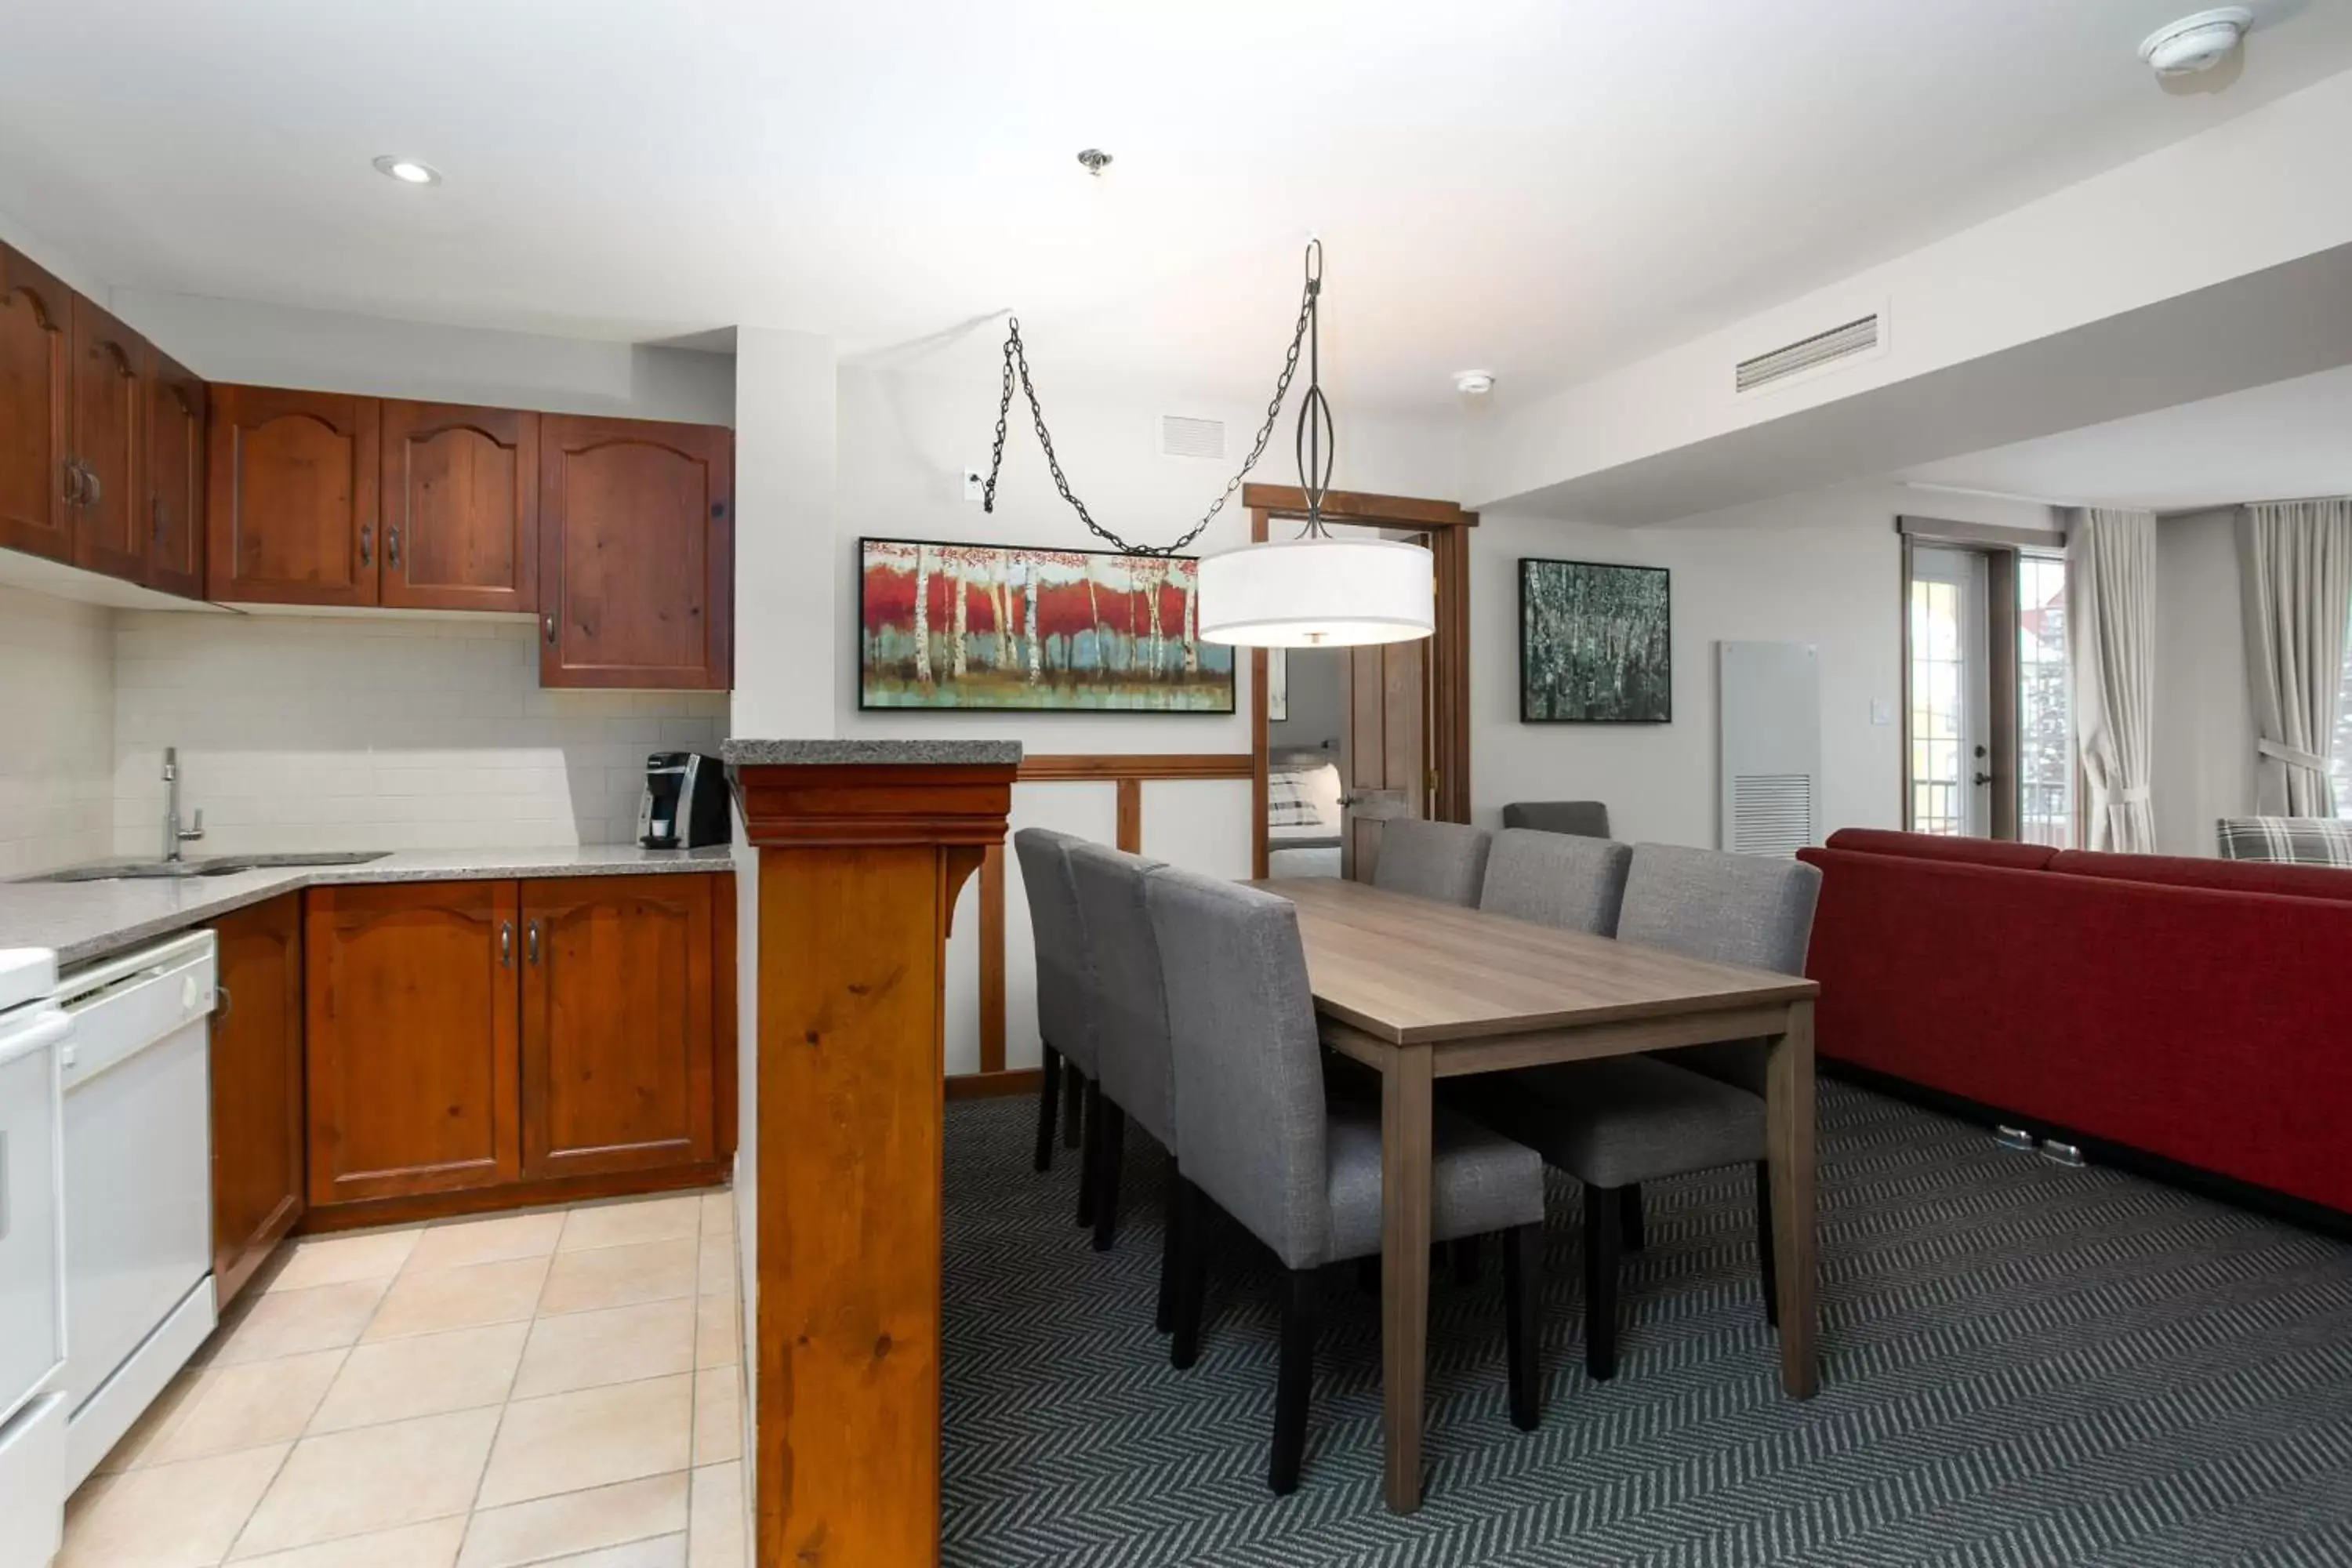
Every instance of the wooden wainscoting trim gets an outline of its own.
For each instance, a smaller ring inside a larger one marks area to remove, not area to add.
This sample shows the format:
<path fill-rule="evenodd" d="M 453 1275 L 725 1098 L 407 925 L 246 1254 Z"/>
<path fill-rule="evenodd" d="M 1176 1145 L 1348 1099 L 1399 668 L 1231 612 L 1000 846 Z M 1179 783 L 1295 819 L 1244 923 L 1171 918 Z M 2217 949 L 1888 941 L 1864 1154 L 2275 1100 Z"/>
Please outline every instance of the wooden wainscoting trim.
<path fill-rule="evenodd" d="M 1013 1068 L 950 1076 L 945 1081 L 945 1098 L 950 1100 L 1031 1095 L 1037 1090 L 1043 1076 L 1039 1068 Z"/>
<path fill-rule="evenodd" d="M 1131 780 L 1244 779 L 1251 776 L 1254 760 L 1250 752 L 1192 754 L 1064 754 L 1024 757 L 1019 767 L 1018 782 L 1103 782 Z"/>
<path fill-rule="evenodd" d="M 981 1076 L 1000 1073 L 1004 1069 L 1006 1034 L 1006 899 L 1004 847 L 1000 844 L 986 848 L 980 873 L 980 972 L 979 1013 Z M 949 1079 L 951 1095 L 957 1079 Z"/>

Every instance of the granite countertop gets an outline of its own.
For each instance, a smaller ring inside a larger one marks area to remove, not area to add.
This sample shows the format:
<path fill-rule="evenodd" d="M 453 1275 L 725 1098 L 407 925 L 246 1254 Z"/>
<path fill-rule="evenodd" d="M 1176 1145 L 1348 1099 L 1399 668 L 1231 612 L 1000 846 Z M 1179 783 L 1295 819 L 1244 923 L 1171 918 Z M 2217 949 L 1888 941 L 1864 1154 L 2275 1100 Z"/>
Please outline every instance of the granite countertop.
<path fill-rule="evenodd" d="M 859 765 L 1012 766 L 1020 763 L 1023 744 L 1013 740 L 783 740 L 729 739 L 722 743 L 721 759 L 731 766 L 803 765 Z"/>
<path fill-rule="evenodd" d="M 719 872 L 731 869 L 731 850 L 725 846 L 688 850 L 650 850 L 633 846 L 392 852 L 379 859 L 353 865 L 263 868 L 213 877 L 64 883 L 0 882 L 0 948 L 54 948 L 61 966 L 88 962 L 299 889 L 322 886 L 607 875 Z"/>

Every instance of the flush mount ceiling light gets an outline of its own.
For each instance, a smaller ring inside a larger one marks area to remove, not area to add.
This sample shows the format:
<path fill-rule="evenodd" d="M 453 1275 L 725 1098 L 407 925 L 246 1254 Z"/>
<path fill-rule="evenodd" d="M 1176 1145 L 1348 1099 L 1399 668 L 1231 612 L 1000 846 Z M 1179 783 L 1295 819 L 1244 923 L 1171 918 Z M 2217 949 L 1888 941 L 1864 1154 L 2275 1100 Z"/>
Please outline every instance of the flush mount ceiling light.
<path fill-rule="evenodd" d="M 1323 253 L 1319 240 L 1309 240 L 1304 258 L 1305 281 L 1299 315 L 1264 421 L 1239 470 L 1190 531 L 1168 546 L 1133 545 L 1098 522 L 1072 490 L 1059 464 L 1032 379 L 1016 318 L 1009 319 L 995 443 L 983 495 L 984 510 L 992 512 L 1015 380 L 1025 395 L 1056 490 L 1093 534 L 1129 555 L 1170 557 L 1181 553 L 1203 532 L 1263 457 L 1304 352 L 1310 378 L 1298 416 L 1295 447 L 1304 512 L 1302 531 L 1291 540 L 1246 545 L 1206 555 L 1199 562 L 1197 626 L 1202 641 L 1245 647 L 1353 646 L 1411 640 L 1433 633 L 1434 588 L 1432 553 L 1417 545 L 1378 539 L 1332 536 L 1322 521 L 1336 455 L 1336 426 L 1319 383 L 1319 305 Z"/>
<path fill-rule="evenodd" d="M 418 160 L 394 155 L 383 155 L 373 159 L 373 165 L 379 173 L 402 183 L 419 185 L 433 185 L 441 183 L 442 177 L 438 171 Z"/>
<path fill-rule="evenodd" d="M 1469 396 L 1483 396 L 1492 393 L 1496 379 L 1492 373 L 1473 370 L 1457 373 L 1454 381 L 1458 393 Z"/>
<path fill-rule="evenodd" d="M 2254 20 L 2252 12 L 2244 6 L 2226 6 L 2189 16 L 2156 31 L 2142 42 L 2138 55 L 2161 77 L 2179 77 L 2208 70 L 2226 59 L 2238 47 Z"/>

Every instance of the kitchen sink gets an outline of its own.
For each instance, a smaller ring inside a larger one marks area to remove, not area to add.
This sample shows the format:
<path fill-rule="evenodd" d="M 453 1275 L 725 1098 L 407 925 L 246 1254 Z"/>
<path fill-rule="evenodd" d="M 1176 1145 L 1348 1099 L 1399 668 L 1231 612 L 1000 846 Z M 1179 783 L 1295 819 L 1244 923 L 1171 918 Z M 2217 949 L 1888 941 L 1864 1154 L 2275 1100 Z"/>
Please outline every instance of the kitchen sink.
<path fill-rule="evenodd" d="M 118 879 L 184 879 L 224 876 L 254 869 L 278 869 L 362 864 L 383 858 L 389 851 L 358 851 L 351 852 L 305 852 L 207 858 L 173 861 L 117 862 L 76 868 L 31 879 L 37 882 L 78 883 Z"/>

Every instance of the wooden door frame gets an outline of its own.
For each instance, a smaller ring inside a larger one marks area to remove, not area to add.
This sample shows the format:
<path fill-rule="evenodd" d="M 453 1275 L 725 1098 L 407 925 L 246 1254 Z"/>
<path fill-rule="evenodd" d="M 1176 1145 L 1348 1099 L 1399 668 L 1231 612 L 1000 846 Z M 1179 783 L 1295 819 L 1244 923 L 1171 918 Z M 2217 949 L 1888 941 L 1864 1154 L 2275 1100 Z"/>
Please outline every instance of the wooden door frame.
<path fill-rule="evenodd" d="M 1430 535 L 1435 578 L 1434 633 L 1430 640 L 1431 727 L 1427 755 L 1436 776 L 1433 816 L 1440 820 L 1468 823 L 1471 802 L 1469 656 L 1469 532 L 1479 519 L 1452 501 L 1351 492 L 1329 492 L 1321 514 L 1329 522 L 1423 531 Z M 1254 877 L 1268 875 L 1267 811 L 1269 746 L 1265 650 L 1251 651 L 1253 785 L 1252 866 Z M 1252 542 L 1266 542 L 1272 519 L 1304 517 L 1307 507 L 1304 492 L 1295 486 L 1244 484 L 1242 500 L 1250 515 Z"/>

